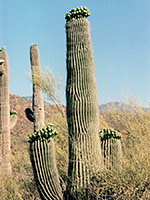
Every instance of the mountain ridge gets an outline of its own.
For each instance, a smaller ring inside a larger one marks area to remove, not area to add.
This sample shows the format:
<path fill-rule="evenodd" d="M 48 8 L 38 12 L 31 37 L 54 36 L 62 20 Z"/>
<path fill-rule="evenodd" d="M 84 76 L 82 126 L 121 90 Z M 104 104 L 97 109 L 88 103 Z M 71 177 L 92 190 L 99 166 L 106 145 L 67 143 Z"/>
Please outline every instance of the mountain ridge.
<path fill-rule="evenodd" d="M 100 113 L 104 113 L 106 111 L 108 112 L 109 110 L 112 111 L 112 107 L 117 109 L 122 108 L 120 109 L 128 108 L 126 109 L 131 109 L 131 106 L 129 104 L 121 102 L 115 101 L 110 101 L 110 102 L 103 104 L 98 105 L 100 112 Z M 32 96 L 23 96 L 22 98 L 27 100 L 32 101 Z M 142 107 L 142 108 L 144 112 L 149 111 L 150 111 L 150 108 L 144 107 Z M 48 101 L 44 100 L 44 103 L 51 105 Z"/>

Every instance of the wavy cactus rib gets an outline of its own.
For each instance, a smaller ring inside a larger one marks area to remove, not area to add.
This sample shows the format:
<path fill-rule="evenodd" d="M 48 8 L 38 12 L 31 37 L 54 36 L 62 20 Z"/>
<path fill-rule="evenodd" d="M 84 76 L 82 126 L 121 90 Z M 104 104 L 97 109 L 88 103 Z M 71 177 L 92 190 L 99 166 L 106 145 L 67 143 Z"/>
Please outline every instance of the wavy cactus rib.
<path fill-rule="evenodd" d="M 30 121 L 34 122 L 34 133 L 30 138 L 30 155 L 34 174 L 36 181 L 40 194 L 42 200 L 59 200 L 63 199 L 62 189 L 61 189 L 59 176 L 56 164 L 55 153 L 55 149 L 54 142 L 52 138 L 53 136 L 57 134 L 57 133 L 53 131 L 52 127 L 48 126 L 47 125 L 45 129 L 44 116 L 44 106 L 41 88 L 36 85 L 36 77 L 41 75 L 40 64 L 40 59 L 39 52 L 38 48 L 36 44 L 32 44 L 30 48 L 30 56 L 32 73 L 33 85 L 33 112 L 29 108 L 25 111 L 27 116 Z"/>
<path fill-rule="evenodd" d="M 8 56 L 6 51 L 3 47 L 1 51 L 0 49 L 0 134 L 2 134 L 2 161 L 5 169 L 10 173 L 11 173 L 11 165 L 9 157 L 10 157 L 10 119 L 10 115 L 9 96 L 9 65 Z"/>
<path fill-rule="evenodd" d="M 121 134 L 118 132 L 111 129 L 104 129 L 101 131 L 100 132 L 101 145 L 103 160 L 104 158 L 104 163 L 105 167 L 109 169 L 110 170 L 120 170 L 122 165 L 122 150 L 121 143 L 120 138 L 121 140 Z"/>
<path fill-rule="evenodd" d="M 94 59 L 91 40 L 90 34 L 89 23 L 85 17 L 80 19 L 76 19 L 69 21 L 67 20 L 66 26 L 67 42 L 67 84 L 66 88 L 67 110 L 67 116 L 69 135 L 69 173 L 68 171 L 69 178 L 69 182 L 68 189 L 74 194 L 78 188 L 86 188 L 90 181 L 92 174 L 99 170 L 102 166 L 100 142 L 98 132 L 99 134 L 99 114 L 98 105 L 97 88 L 94 65 Z"/>
<path fill-rule="evenodd" d="M 55 150 L 54 143 L 52 139 L 51 138 L 58 134 L 53 130 L 52 126 L 48 126 L 44 129 L 40 130 L 34 134 L 30 136 L 30 141 L 29 139 L 30 144 L 30 148 L 31 158 L 33 168 L 36 181 L 42 199 L 47 200 L 51 199 L 52 200 L 58 200 L 62 199 L 62 192 L 60 186 L 60 182 L 57 169 L 56 167 Z"/>

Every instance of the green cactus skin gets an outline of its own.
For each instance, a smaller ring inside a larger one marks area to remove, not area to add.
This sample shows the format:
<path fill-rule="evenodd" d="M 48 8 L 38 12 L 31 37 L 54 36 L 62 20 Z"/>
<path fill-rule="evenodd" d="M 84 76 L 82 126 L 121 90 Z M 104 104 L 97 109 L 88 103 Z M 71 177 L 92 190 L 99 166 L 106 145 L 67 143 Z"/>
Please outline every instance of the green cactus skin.
<path fill-rule="evenodd" d="M 60 182 L 57 169 L 56 168 L 55 151 L 53 139 L 52 141 L 51 139 L 49 143 L 48 140 L 43 141 L 37 140 L 31 145 L 30 146 L 30 151 L 32 156 L 31 158 L 32 164 L 34 171 L 35 177 L 39 190 L 40 194 L 42 199 L 47 200 L 59 200 L 63 199 L 62 197 L 62 193 L 60 185 Z"/>
<path fill-rule="evenodd" d="M 90 181 L 93 173 L 102 168 L 101 149 L 99 135 L 99 114 L 98 105 L 97 88 L 94 65 L 94 59 L 91 40 L 90 34 L 89 23 L 85 17 L 80 19 L 75 19 L 66 23 L 67 45 L 67 84 L 66 88 L 67 110 L 67 116 L 69 136 L 69 165 L 68 174 L 69 178 L 68 189 L 71 193 L 75 193 L 79 188 L 86 188 Z"/>
<path fill-rule="evenodd" d="M 35 140 L 34 141 L 30 143 L 30 155 L 34 174 L 39 191 L 42 200 L 59 200 L 63 199 L 63 194 L 61 189 L 59 176 L 56 164 L 55 153 L 54 142 L 52 138 L 51 139 Z M 34 126 L 34 133 L 36 133 L 45 127 L 44 118 L 44 105 L 43 101 L 42 92 L 40 88 L 35 85 L 37 84 L 33 84 L 33 104 Z M 30 48 L 30 57 L 31 63 L 32 75 L 33 83 L 35 79 L 38 73 L 38 77 L 41 73 L 40 66 L 40 59 L 38 47 L 36 44 L 32 44 Z"/>
<path fill-rule="evenodd" d="M 4 167 L 4 169 L 11 173 L 11 165 L 9 157 L 10 157 L 10 142 L 11 144 L 10 135 L 10 115 L 9 96 L 9 64 L 7 52 L 6 53 L 5 49 L 1 49 L 3 50 L 0 50 L 0 60 L 4 60 L 4 61 L 0 66 L 0 134 L 2 134 L 2 160 Z"/>

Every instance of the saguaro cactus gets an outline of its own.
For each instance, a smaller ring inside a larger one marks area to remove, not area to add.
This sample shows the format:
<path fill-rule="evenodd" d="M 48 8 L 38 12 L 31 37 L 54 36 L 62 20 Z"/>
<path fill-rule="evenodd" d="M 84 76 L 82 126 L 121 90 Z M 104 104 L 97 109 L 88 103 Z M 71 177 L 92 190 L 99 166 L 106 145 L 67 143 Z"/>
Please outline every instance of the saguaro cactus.
<path fill-rule="evenodd" d="M 94 64 L 94 58 L 93 53 L 90 33 L 89 22 L 86 17 L 90 15 L 89 10 L 85 7 L 79 7 L 79 8 L 71 10 L 66 16 L 67 21 L 66 25 L 67 43 L 67 84 L 66 88 L 67 110 L 67 116 L 69 136 L 69 167 L 68 171 L 69 181 L 68 189 L 71 193 L 75 193 L 78 189 L 85 188 L 90 184 L 90 180 L 93 174 L 102 167 L 101 152 L 100 141 L 98 131 L 99 133 L 99 115 L 98 104 L 97 89 L 95 73 Z"/>
<path fill-rule="evenodd" d="M 121 134 L 118 132 L 111 129 L 102 129 L 104 130 L 100 131 L 101 144 L 102 152 L 102 156 L 104 160 L 104 166 L 110 170 L 120 170 L 122 165 L 122 150 L 121 143 L 120 138 L 121 140 Z"/>
<path fill-rule="evenodd" d="M 9 95 L 9 64 L 7 52 L 6 51 L 4 46 L 1 51 L 0 49 L 0 134 L 2 134 L 2 160 L 3 170 L 4 168 L 7 172 L 11 173 L 11 169 L 10 154 L 10 145 L 11 141 L 10 136 L 10 129 L 12 129 L 15 125 L 17 121 L 17 117 L 16 112 L 11 112 L 10 114 Z M 10 115 L 11 113 L 11 117 Z"/>
<path fill-rule="evenodd" d="M 35 120 L 34 123 L 34 130 L 36 130 L 40 129 L 44 127 L 44 107 L 43 98 L 41 90 L 36 84 L 37 79 L 39 82 L 40 80 L 41 73 L 40 64 L 40 59 L 38 47 L 36 44 L 32 44 L 30 48 L 30 57 L 32 73 L 33 87 L 33 111 Z"/>
<path fill-rule="evenodd" d="M 0 51 L 0 57 L 1 61 L 0 64 L 0 134 L 2 134 L 2 161 L 5 169 L 6 169 L 10 172 L 11 172 L 10 153 L 10 129 L 9 125 L 10 121 L 10 116 L 9 97 L 9 66 L 8 57 L 6 52 L 4 48 Z"/>
<path fill-rule="evenodd" d="M 36 78 L 41 75 L 40 64 L 39 50 L 36 44 L 32 44 L 30 48 L 31 70 L 32 68 L 33 90 L 33 112 L 29 109 L 30 108 L 26 109 L 26 114 L 29 120 L 33 122 L 34 122 L 34 133 L 31 138 L 30 142 L 30 146 L 31 160 L 37 185 L 42 199 L 45 200 L 58 200 L 62 199 L 62 190 L 60 186 L 60 182 L 56 164 L 54 142 L 52 138 L 50 140 L 50 137 L 55 135 L 55 133 L 53 134 L 52 135 L 53 129 L 49 129 L 48 125 L 45 129 L 44 116 L 44 105 L 43 101 L 42 92 L 40 88 L 36 85 Z"/>

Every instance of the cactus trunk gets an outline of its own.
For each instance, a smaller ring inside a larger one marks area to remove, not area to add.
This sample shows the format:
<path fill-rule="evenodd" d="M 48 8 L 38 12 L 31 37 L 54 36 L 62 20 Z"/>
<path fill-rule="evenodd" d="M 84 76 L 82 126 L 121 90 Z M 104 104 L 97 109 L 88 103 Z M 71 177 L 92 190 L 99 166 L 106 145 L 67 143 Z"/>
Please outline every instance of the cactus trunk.
<path fill-rule="evenodd" d="M 0 65 L 0 134 L 2 134 L 2 160 L 4 169 L 11 173 L 10 153 L 10 116 L 9 97 L 9 65 L 8 56 L 4 48 L 0 52 L 0 59 L 4 59 L 4 63 Z"/>
<path fill-rule="evenodd" d="M 69 136 L 69 170 L 68 168 L 69 182 L 68 189 L 71 193 L 75 193 L 79 189 L 86 188 L 90 183 L 93 174 L 97 172 L 102 166 L 100 141 L 98 133 L 99 131 L 99 113 L 98 106 L 97 87 L 95 74 L 94 59 L 91 40 L 90 34 L 89 23 L 85 17 L 80 19 L 75 19 L 66 23 L 67 45 L 67 84 L 66 88 L 67 110 L 67 116 Z"/>
<path fill-rule="evenodd" d="M 122 151 L 121 142 L 122 141 L 112 138 L 111 139 L 103 140 L 101 144 L 102 151 L 102 155 L 104 160 L 104 164 L 107 169 L 112 170 L 120 170 L 122 165 Z"/>
<path fill-rule="evenodd" d="M 37 130 L 38 130 L 44 127 L 44 106 L 42 92 L 40 88 L 36 85 L 36 81 L 40 81 L 41 72 L 40 65 L 40 57 L 38 47 L 36 44 L 32 44 L 30 48 L 30 54 L 31 68 L 32 72 L 33 88 L 33 111 L 35 120 L 34 123 L 34 131 Z"/>
<path fill-rule="evenodd" d="M 46 140 L 47 139 L 41 140 L 36 140 L 30 144 L 30 152 L 31 160 L 35 177 L 36 181 L 39 191 L 42 200 L 61 200 L 63 197 L 62 190 L 60 184 L 59 175 L 57 169 L 55 155 L 54 141 L 51 137 L 50 141 Z M 30 56 L 32 72 L 33 86 L 33 104 L 34 132 L 38 131 L 42 131 L 41 129 L 45 128 L 44 115 L 44 106 L 41 88 L 36 85 L 36 81 L 40 81 L 41 72 L 40 65 L 40 59 L 39 52 L 38 48 L 36 44 L 32 44 L 30 48 Z"/>
<path fill-rule="evenodd" d="M 61 200 L 62 198 L 62 193 L 60 185 L 60 182 L 57 169 L 56 166 L 55 154 L 54 143 L 52 139 L 51 139 L 49 143 L 46 139 L 46 141 L 42 141 L 38 140 L 34 142 L 31 146 L 32 157 L 35 176 L 41 197 L 45 200 Z"/>

